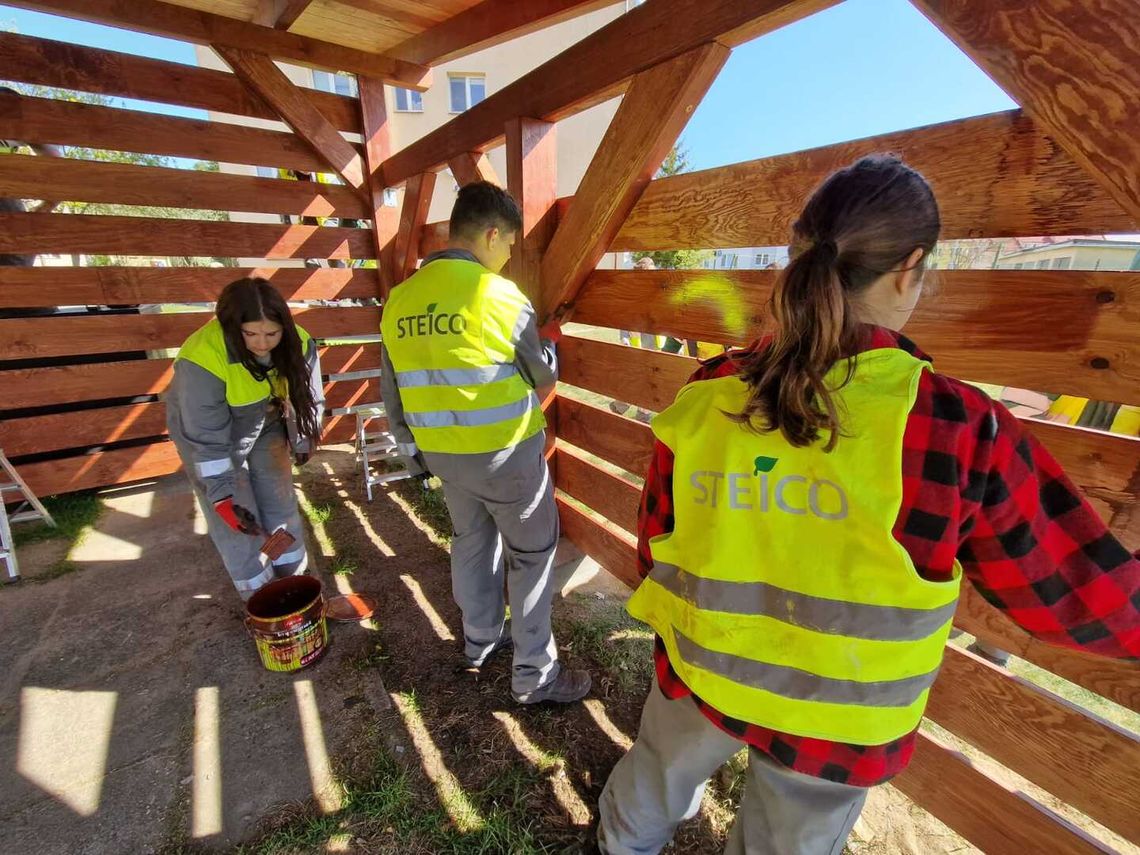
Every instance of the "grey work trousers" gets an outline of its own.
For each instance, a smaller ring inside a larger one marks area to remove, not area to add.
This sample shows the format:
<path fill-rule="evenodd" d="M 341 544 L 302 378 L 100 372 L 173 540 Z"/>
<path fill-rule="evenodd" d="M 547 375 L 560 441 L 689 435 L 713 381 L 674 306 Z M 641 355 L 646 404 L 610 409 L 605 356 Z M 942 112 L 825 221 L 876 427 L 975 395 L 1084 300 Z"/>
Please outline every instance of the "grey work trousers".
<path fill-rule="evenodd" d="M 206 497 L 205 484 L 196 476 L 191 451 L 176 440 L 176 445 L 194 491 L 206 520 L 208 533 L 218 551 L 239 595 L 246 601 L 258 589 L 275 578 L 305 573 L 308 563 L 301 517 L 294 488 L 291 455 L 283 423 L 277 420 L 268 423 L 254 444 L 244 464 L 235 471 L 233 503 L 251 511 L 266 531 L 272 532 L 282 525 L 297 540 L 291 549 L 272 562 L 259 551 L 264 538 L 235 532 L 224 523 Z"/>
<path fill-rule="evenodd" d="M 598 841 L 604 855 L 650 855 L 658 852 L 671 840 L 678 823 L 697 814 L 708 778 L 746 744 L 719 729 L 702 714 L 691 698 L 667 699 L 654 681 L 642 714 L 638 736 L 632 748 L 615 766 L 601 796 Z M 839 855 L 864 805 L 868 790 L 818 778 L 787 769 L 757 750 L 751 749 L 743 797 L 724 852 L 736 855 Z"/>
<path fill-rule="evenodd" d="M 462 613 L 466 657 L 480 665 L 502 638 L 505 618 L 504 575 L 505 571 L 512 618 L 511 634 L 514 646 L 512 690 L 516 695 L 530 692 L 553 681 L 559 673 L 556 646 L 552 635 L 553 561 L 560 530 L 549 469 L 543 456 L 546 436 L 542 432 L 518 445 L 495 453 L 466 455 L 424 452 L 425 462 L 433 474 L 440 477 L 454 529 L 451 551 L 452 594 Z"/>

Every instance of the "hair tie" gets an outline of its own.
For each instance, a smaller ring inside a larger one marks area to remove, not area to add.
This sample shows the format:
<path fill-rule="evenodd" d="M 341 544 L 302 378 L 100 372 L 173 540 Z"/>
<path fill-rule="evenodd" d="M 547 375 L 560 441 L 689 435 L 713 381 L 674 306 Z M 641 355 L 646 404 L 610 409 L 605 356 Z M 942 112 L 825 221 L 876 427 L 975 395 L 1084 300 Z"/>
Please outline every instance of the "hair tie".
<path fill-rule="evenodd" d="M 821 262 L 829 265 L 833 263 L 838 259 L 839 253 L 836 243 L 830 239 L 823 239 L 815 242 L 812 248 Z"/>

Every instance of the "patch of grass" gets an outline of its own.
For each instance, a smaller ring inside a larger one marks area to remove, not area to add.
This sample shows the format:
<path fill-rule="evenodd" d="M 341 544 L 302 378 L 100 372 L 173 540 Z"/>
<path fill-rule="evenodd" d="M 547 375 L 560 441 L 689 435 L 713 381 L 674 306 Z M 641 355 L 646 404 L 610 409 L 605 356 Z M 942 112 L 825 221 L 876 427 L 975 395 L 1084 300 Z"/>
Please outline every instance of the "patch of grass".
<path fill-rule="evenodd" d="M 86 530 L 96 522 L 103 509 L 103 503 L 94 492 L 81 492 L 59 496 L 49 497 L 42 502 L 56 523 L 56 527 L 52 527 L 43 522 L 32 524 L 19 524 L 12 527 L 14 543 L 18 547 L 49 540 L 65 539 L 71 541 L 74 545 L 78 544 Z"/>
<path fill-rule="evenodd" d="M 310 522 L 314 524 L 326 524 L 331 518 L 335 509 L 332 504 L 316 505 L 306 504 L 304 510 Z"/>
<path fill-rule="evenodd" d="M 384 650 L 382 643 L 377 641 L 360 654 L 348 661 L 350 667 L 358 671 L 371 670 L 380 668 L 390 657 Z"/>
<path fill-rule="evenodd" d="M 594 660 L 606 670 L 621 692 L 625 693 L 644 687 L 653 674 L 652 647 L 652 632 L 627 614 L 622 603 L 614 601 L 596 602 L 577 597 L 584 608 L 576 609 L 577 615 L 565 619 L 568 634 L 562 631 L 567 643 L 573 650 Z"/>
<path fill-rule="evenodd" d="M 352 575 L 360 568 L 354 556 L 347 553 L 333 558 L 330 564 L 330 572 L 335 575 Z"/>

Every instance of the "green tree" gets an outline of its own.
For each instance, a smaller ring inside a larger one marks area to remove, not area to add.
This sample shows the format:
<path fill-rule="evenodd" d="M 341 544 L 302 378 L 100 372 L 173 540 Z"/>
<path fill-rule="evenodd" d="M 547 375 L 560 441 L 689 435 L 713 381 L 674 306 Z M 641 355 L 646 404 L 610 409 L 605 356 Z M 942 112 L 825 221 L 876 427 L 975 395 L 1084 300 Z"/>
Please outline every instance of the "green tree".
<path fill-rule="evenodd" d="M 684 250 L 662 250 L 650 252 L 634 252 L 633 257 L 635 262 L 646 257 L 651 258 L 658 269 L 691 269 L 700 267 L 702 263 L 713 256 L 712 250 Z M 688 151 L 683 145 L 683 141 L 679 141 L 669 151 L 656 174 L 656 179 L 680 174 L 691 170 Z"/>

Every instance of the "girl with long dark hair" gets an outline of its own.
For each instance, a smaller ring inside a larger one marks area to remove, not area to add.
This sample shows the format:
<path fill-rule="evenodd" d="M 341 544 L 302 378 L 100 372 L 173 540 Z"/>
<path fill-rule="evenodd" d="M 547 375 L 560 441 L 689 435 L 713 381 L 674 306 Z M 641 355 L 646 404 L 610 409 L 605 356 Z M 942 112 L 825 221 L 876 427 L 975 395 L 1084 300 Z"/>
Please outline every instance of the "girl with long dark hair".
<path fill-rule="evenodd" d="M 771 298 L 776 331 L 747 349 L 707 361 L 652 426 L 657 439 L 639 515 L 639 565 L 644 578 L 628 609 L 656 631 L 656 674 L 633 748 L 616 766 L 601 797 L 600 848 L 607 855 L 656 853 L 670 840 L 679 821 L 697 812 L 707 778 L 742 748 L 750 750 L 746 784 L 727 852 L 839 854 L 872 786 L 887 781 L 908 765 L 931 685 L 938 674 L 963 580 L 1027 632 L 1044 641 L 1115 658 L 1140 657 L 1140 562 L 1116 540 L 1051 457 L 1005 408 L 972 386 L 935 372 L 930 359 L 900 333 L 921 297 L 925 264 L 940 234 L 939 208 L 925 178 L 894 157 L 874 155 L 836 172 L 816 190 L 794 226 L 790 260 Z"/>
<path fill-rule="evenodd" d="M 208 531 L 243 601 L 273 578 L 305 572 L 307 561 L 300 516 L 292 478 L 292 463 L 304 464 L 320 437 L 323 397 L 316 342 L 296 324 L 284 299 L 265 278 L 244 278 L 227 285 L 216 305 L 216 317 L 188 338 L 175 360 L 173 381 L 166 395 L 169 430 L 207 520 Z M 271 561 L 259 552 L 264 536 L 283 526 L 296 540 L 289 550 Z"/>

